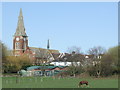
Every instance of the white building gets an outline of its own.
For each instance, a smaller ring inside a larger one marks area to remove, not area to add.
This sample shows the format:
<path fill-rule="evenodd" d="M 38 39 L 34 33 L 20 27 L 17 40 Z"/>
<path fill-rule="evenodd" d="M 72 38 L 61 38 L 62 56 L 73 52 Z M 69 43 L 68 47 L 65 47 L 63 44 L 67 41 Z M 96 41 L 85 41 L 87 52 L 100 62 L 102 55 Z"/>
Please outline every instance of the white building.
<path fill-rule="evenodd" d="M 80 62 L 59 62 L 55 61 L 57 62 L 52 62 L 49 64 L 53 64 L 55 66 L 69 66 L 73 65 L 76 66 L 80 65 Z"/>

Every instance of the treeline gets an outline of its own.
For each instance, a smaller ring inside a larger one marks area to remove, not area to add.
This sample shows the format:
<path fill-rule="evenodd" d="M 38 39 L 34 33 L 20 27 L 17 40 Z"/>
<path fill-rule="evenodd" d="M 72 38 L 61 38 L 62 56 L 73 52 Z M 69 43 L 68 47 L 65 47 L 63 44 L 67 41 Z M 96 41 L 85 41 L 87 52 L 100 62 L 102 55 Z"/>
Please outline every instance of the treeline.
<path fill-rule="evenodd" d="M 12 51 L 9 50 L 6 45 L 1 42 L 0 41 L 0 45 L 1 53 L 0 51 L 1 58 L 0 58 L 2 62 L 1 61 L 2 65 L 1 63 L 2 67 L 1 66 L 2 71 L 1 69 L 2 73 L 18 73 L 16 72 L 22 69 L 26 69 L 27 67 L 32 65 L 31 60 L 30 62 L 29 56 L 26 55 L 18 56 L 17 57 L 12 54 Z"/>
<path fill-rule="evenodd" d="M 92 58 L 86 59 L 77 59 L 76 55 L 77 56 L 80 52 L 81 54 L 80 48 L 75 48 L 77 47 L 71 48 L 69 48 L 70 54 L 72 50 L 73 51 L 77 51 L 77 54 L 71 57 L 73 58 L 70 58 L 74 61 L 76 60 L 80 62 L 81 64 L 82 65 L 78 65 L 76 62 L 76 65 L 73 65 L 69 67 L 67 72 L 63 73 L 60 74 L 65 75 L 69 75 L 74 76 L 79 75 L 85 73 L 85 74 L 89 74 L 90 76 L 101 77 L 99 76 L 105 77 L 118 74 L 120 73 L 119 70 L 120 72 L 120 64 L 118 62 L 120 55 L 119 50 L 120 52 L 120 46 L 116 46 L 108 49 L 107 51 L 103 48 L 99 46 L 100 47 L 95 47 L 91 48 L 88 50 L 88 54 L 93 56 Z M 99 56 L 102 55 L 101 57 Z"/>
<path fill-rule="evenodd" d="M 120 46 L 116 46 L 111 48 L 106 51 L 104 48 L 100 47 L 94 47 L 89 49 L 88 52 L 89 55 L 93 55 L 95 57 L 91 58 L 85 59 L 81 57 L 79 58 L 78 56 L 80 55 L 77 55 L 82 53 L 80 48 L 74 47 L 68 49 L 69 53 L 76 52 L 76 53 L 74 56 L 73 54 L 71 58 L 67 58 L 72 60 L 67 60 L 70 61 L 78 61 L 82 64 L 78 65 L 77 62 L 75 66 L 74 64 L 71 66 L 67 68 L 69 69 L 65 72 L 60 74 L 65 75 L 74 76 L 79 75 L 83 73 L 86 73 L 90 75 L 91 76 L 99 77 L 102 76 L 108 76 L 116 74 L 119 74 L 120 66 L 118 62 L 120 56 L 118 52 L 119 52 L 120 48 Z M 15 73 L 20 70 L 22 69 L 26 69 L 26 67 L 31 66 L 32 66 L 32 62 L 27 55 L 19 56 L 10 55 L 10 50 L 8 50 L 7 46 L 5 46 L 1 41 L 0 43 L 0 51 L 1 49 L 0 56 L 1 54 L 0 58 L 2 62 L 1 61 L 2 65 L 2 70 L 0 70 L 4 73 Z M 100 58 L 94 58 L 101 54 L 103 56 Z"/>
<path fill-rule="evenodd" d="M 105 53 L 101 59 L 95 59 L 96 62 L 99 61 L 101 62 L 94 64 L 96 65 L 90 66 L 89 66 L 86 68 L 88 73 L 93 76 L 99 77 L 100 76 L 108 76 L 112 75 L 117 74 L 119 73 L 119 69 L 120 67 L 118 61 L 118 48 L 120 48 L 120 47 L 116 46 L 116 47 L 111 48 Z"/>

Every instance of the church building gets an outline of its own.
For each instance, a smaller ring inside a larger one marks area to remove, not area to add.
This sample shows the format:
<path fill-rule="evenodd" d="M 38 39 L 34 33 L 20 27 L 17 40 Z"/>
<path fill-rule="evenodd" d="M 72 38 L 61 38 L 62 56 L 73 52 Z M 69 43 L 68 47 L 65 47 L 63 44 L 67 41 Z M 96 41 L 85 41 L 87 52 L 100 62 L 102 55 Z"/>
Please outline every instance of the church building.
<path fill-rule="evenodd" d="M 50 48 L 49 44 L 49 40 L 48 39 L 47 49 L 42 48 L 30 47 L 28 46 L 28 42 L 29 40 L 27 35 L 26 32 L 24 24 L 23 16 L 22 11 L 22 9 L 20 9 L 20 13 L 19 13 L 17 26 L 16 31 L 13 37 L 13 52 L 15 56 L 20 56 L 24 54 L 28 55 L 30 59 L 32 59 L 34 63 L 34 64 L 41 63 L 42 60 L 46 62 L 49 62 L 55 60 L 60 54 L 58 50 L 52 50 L 48 48 Z M 57 56 L 57 57 L 53 57 L 56 56 Z"/>

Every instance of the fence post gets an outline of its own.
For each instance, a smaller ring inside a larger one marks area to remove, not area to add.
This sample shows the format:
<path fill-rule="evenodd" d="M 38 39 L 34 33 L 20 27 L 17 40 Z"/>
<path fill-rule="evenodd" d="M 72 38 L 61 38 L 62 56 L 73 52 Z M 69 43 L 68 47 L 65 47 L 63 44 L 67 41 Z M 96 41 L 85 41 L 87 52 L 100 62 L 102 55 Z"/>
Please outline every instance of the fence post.
<path fill-rule="evenodd" d="M 16 76 L 16 83 L 18 83 L 18 76 Z"/>

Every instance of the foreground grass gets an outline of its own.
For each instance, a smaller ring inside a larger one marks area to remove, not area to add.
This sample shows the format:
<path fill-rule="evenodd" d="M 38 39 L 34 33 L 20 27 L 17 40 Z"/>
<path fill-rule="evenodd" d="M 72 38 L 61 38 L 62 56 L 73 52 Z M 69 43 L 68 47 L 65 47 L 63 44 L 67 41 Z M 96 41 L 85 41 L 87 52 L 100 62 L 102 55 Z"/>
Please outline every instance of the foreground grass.
<path fill-rule="evenodd" d="M 16 77 L 3 77 L 2 80 L 2 87 L 5 88 L 78 88 L 78 85 L 79 81 L 83 80 L 87 80 L 89 83 L 89 88 L 118 88 L 118 79 L 116 78 L 62 78 L 58 79 L 60 78 L 44 77 L 20 77 L 17 79 L 18 81 L 16 82 Z M 86 86 L 85 88 L 87 88 Z"/>

